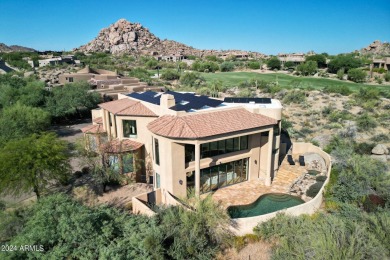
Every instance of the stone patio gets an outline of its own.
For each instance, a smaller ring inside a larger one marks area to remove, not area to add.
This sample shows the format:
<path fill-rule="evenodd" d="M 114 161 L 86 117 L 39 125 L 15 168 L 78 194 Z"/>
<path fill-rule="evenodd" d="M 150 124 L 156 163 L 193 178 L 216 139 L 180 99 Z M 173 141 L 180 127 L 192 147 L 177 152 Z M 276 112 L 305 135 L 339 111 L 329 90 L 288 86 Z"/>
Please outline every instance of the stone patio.
<path fill-rule="evenodd" d="M 269 193 L 288 193 L 290 188 L 297 179 L 303 174 L 307 172 L 304 166 L 300 166 L 298 162 L 299 154 L 294 154 L 293 157 L 296 163 L 295 165 L 289 165 L 288 161 L 286 156 L 279 168 L 277 175 L 272 182 L 271 186 L 265 186 L 264 181 L 260 180 L 253 180 L 234 185 L 219 189 L 213 193 L 212 197 L 216 202 L 221 203 L 222 207 L 226 208 L 232 205 L 246 205 L 252 203 L 262 195 Z"/>

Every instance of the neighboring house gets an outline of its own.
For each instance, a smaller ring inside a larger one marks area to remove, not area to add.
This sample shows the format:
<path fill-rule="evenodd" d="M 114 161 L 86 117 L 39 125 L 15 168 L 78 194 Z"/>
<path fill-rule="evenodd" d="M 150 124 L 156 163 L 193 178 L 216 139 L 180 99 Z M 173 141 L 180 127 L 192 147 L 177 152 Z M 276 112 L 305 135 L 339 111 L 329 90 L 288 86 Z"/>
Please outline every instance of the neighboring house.
<path fill-rule="evenodd" d="M 38 60 L 39 67 L 42 67 L 50 65 L 57 65 L 65 63 L 70 64 L 80 64 L 80 61 L 74 59 L 74 55 L 63 55 L 60 57 L 51 57 L 46 59 L 42 59 Z M 33 64 L 32 65 L 33 67 Z"/>
<path fill-rule="evenodd" d="M 384 68 L 387 72 L 390 68 L 390 57 L 384 57 L 386 58 L 378 59 L 373 59 L 372 66 L 372 68 Z"/>
<path fill-rule="evenodd" d="M 301 53 L 293 53 L 289 54 L 283 53 L 279 53 L 277 57 L 281 61 L 282 65 L 289 61 L 295 63 L 293 64 L 298 65 L 304 62 L 305 60 L 305 54 Z"/>
<path fill-rule="evenodd" d="M 173 53 L 175 54 L 170 54 L 154 56 L 158 61 L 162 60 L 163 61 L 170 61 L 174 62 L 181 61 L 187 59 L 187 57 L 179 53 Z"/>
<path fill-rule="evenodd" d="M 110 80 L 117 79 L 119 75 L 115 72 L 99 69 L 93 69 L 88 66 L 84 67 L 86 68 L 80 70 L 75 73 L 64 73 L 59 75 L 59 83 L 62 84 L 75 82 L 84 81 L 90 81 L 91 79 L 102 80 Z"/>
<path fill-rule="evenodd" d="M 280 153 L 285 155 L 285 151 L 279 151 L 280 145 L 281 116 L 282 106 L 278 100 L 263 98 L 227 98 L 220 100 L 194 94 L 168 91 L 164 92 L 146 91 L 124 95 L 120 93 L 118 100 L 100 104 L 98 109 L 92 111 L 93 124 L 82 129 L 90 149 L 101 153 L 110 167 L 120 173 L 135 172 L 135 180 L 153 183 L 156 192 L 148 194 L 148 202 L 152 196 L 157 196 L 158 203 L 171 204 L 168 194 L 178 197 L 185 197 L 193 190 L 197 196 L 223 187 L 252 180 L 261 180 L 269 187 L 278 170 Z M 141 160 L 142 166 L 134 167 Z"/>

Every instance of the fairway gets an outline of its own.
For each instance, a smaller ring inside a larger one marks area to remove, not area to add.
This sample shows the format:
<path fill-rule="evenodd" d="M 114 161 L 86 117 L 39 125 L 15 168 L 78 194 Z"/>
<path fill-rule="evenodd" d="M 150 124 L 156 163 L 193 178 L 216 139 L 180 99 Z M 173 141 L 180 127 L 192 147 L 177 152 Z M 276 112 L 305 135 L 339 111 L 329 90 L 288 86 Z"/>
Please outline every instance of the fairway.
<path fill-rule="evenodd" d="M 354 83 L 330 79 L 324 78 L 301 77 L 297 77 L 280 73 L 263 74 L 252 72 L 225 72 L 221 73 L 201 73 L 207 82 L 211 82 L 215 80 L 221 80 L 224 86 L 233 87 L 238 86 L 240 82 L 253 79 L 262 80 L 270 82 L 275 82 L 276 80 L 281 87 L 290 87 L 292 82 L 294 82 L 294 86 L 301 88 L 306 88 L 321 89 L 327 86 L 347 86 L 353 91 L 358 91 L 362 87 L 377 88 L 381 90 L 388 91 L 390 90 L 390 86 L 382 86 L 362 84 L 358 83 Z"/>

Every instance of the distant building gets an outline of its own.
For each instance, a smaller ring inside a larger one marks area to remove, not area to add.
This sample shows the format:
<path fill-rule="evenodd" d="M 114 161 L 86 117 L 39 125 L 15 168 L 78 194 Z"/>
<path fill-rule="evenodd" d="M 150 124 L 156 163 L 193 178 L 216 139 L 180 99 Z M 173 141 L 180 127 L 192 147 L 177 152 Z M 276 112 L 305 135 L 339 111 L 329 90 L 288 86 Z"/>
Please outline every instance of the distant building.
<path fill-rule="evenodd" d="M 53 57 L 53 56 L 49 58 L 43 59 L 38 60 L 39 67 L 43 67 L 49 65 L 57 65 L 65 63 L 70 64 L 80 64 L 80 61 L 74 59 L 74 55 L 63 55 L 59 57 Z"/>
<path fill-rule="evenodd" d="M 305 60 L 305 54 L 303 53 L 293 53 L 289 54 L 283 53 L 279 53 L 277 57 L 281 61 L 282 65 L 289 61 L 295 63 L 293 64 L 298 65 L 304 62 Z"/>
<path fill-rule="evenodd" d="M 75 73 L 66 73 L 59 75 L 59 83 L 62 84 L 83 81 L 89 81 L 92 79 L 100 80 L 104 80 L 117 79 L 119 75 L 115 72 L 99 69 L 93 69 L 88 66 L 84 67 L 86 68 L 80 70 Z"/>
<path fill-rule="evenodd" d="M 378 59 L 373 59 L 372 66 L 372 68 L 384 68 L 387 72 L 390 68 L 390 57 L 384 57 L 386 58 Z"/>
<path fill-rule="evenodd" d="M 154 56 L 158 61 L 162 60 L 163 61 L 170 61 L 174 62 L 181 61 L 187 59 L 187 57 L 179 53 L 174 53 L 176 54 L 172 54 L 162 55 Z"/>

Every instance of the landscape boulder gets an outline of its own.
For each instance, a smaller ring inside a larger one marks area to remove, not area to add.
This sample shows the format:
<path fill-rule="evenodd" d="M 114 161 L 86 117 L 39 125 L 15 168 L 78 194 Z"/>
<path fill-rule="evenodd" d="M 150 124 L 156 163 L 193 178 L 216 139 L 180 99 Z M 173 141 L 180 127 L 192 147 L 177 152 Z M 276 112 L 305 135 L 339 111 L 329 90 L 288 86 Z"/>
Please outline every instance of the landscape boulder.
<path fill-rule="evenodd" d="M 319 154 L 315 153 L 305 153 L 304 156 L 305 164 L 307 169 L 310 170 L 315 170 L 321 172 L 326 173 L 327 169 L 325 161 Z"/>
<path fill-rule="evenodd" d="M 387 147 L 385 146 L 387 145 L 382 144 L 378 144 L 372 149 L 371 153 L 375 155 L 385 155 L 389 154 L 389 151 Z"/>

